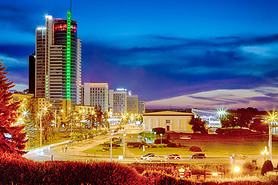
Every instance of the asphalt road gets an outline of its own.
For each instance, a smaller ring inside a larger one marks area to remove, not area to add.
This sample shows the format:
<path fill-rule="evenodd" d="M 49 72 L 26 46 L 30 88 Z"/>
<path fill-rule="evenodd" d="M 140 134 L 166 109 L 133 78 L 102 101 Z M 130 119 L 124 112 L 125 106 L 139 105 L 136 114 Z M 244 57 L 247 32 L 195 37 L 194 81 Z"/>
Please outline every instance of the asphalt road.
<path fill-rule="evenodd" d="M 82 151 L 93 147 L 110 140 L 110 135 L 108 134 L 104 136 L 98 136 L 93 139 L 83 141 L 79 143 L 72 146 L 68 145 L 67 151 L 65 153 L 65 147 L 70 141 L 65 141 L 60 143 L 54 144 L 33 150 L 29 151 L 24 157 L 35 161 L 49 161 L 53 160 L 66 161 L 70 160 L 71 161 L 86 161 L 90 160 L 105 161 L 110 161 L 110 156 L 103 156 L 85 155 Z M 181 157 L 183 158 L 179 160 L 175 160 L 161 161 L 163 162 L 186 163 L 230 163 L 232 162 L 229 155 L 207 155 L 207 159 L 194 159 L 190 160 L 190 156 L 189 155 Z M 246 159 L 242 160 L 235 160 L 234 163 L 241 164 L 247 162 L 251 162 L 256 161 L 257 165 L 262 165 L 266 158 L 260 155 L 249 155 Z M 125 157 L 121 159 L 117 156 L 113 155 L 112 161 L 124 163 L 143 162 L 150 162 L 141 160 L 139 156 L 128 158 Z M 278 156 L 273 156 L 273 164 L 276 168 L 278 161 Z M 137 132 L 139 131 L 131 128 L 129 132 L 133 132 L 133 131 Z M 125 129 L 126 134 L 127 129 Z"/>

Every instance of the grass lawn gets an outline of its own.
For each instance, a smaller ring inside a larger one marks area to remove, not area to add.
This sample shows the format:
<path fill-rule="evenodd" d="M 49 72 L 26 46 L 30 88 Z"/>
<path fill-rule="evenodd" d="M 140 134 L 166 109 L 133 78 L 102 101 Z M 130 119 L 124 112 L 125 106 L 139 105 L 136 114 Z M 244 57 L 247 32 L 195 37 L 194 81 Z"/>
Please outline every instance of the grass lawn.
<path fill-rule="evenodd" d="M 145 148 L 145 152 L 144 153 L 142 149 L 136 148 L 127 148 L 126 146 L 126 154 L 141 155 L 143 155 L 147 153 L 154 153 L 157 155 L 168 155 L 174 153 L 176 153 L 180 155 L 191 155 L 197 152 L 190 152 L 189 150 L 190 146 L 199 146 L 203 151 L 205 153 L 208 155 L 229 155 L 233 154 L 254 155 L 260 155 L 260 152 L 265 149 L 264 148 L 267 143 L 265 142 L 259 142 L 237 143 L 229 143 L 211 142 L 207 142 L 205 143 L 195 143 L 184 148 L 174 148 L 170 147 L 162 148 Z M 93 154 L 110 155 L 110 151 L 102 151 L 103 147 L 103 146 L 98 145 L 98 146 L 83 151 L 84 153 Z M 113 149 L 113 155 L 122 155 L 123 153 L 122 147 L 118 147 L 120 148 Z M 273 144 L 273 154 L 276 155 L 278 154 L 278 143 L 276 142 L 274 143 Z"/>
<path fill-rule="evenodd" d="M 103 151 L 103 146 L 99 145 L 97 146 L 96 146 L 92 148 L 82 151 L 83 153 L 92 154 L 108 155 L 110 155 L 110 150 Z M 116 155 L 123 155 L 123 152 L 122 147 L 117 147 L 119 148 L 113 148 L 112 152 L 114 152 L 111 154 Z"/>
<path fill-rule="evenodd" d="M 163 148 L 148 148 L 146 147 L 145 153 L 154 153 L 157 155 L 168 155 L 174 153 L 176 153 L 180 155 L 191 155 L 197 152 L 190 152 L 189 150 L 190 146 L 199 146 L 203 151 L 205 153 L 208 155 L 229 155 L 233 154 L 254 155 L 260 155 L 261 151 L 263 151 L 265 147 L 268 144 L 265 142 L 252 142 L 236 143 L 228 142 L 230 143 L 220 142 L 195 142 L 197 143 L 192 143 L 186 147 L 184 148 L 173 148 L 169 147 Z M 143 155 L 144 153 L 142 149 L 134 148 L 128 148 L 129 151 L 135 155 Z M 278 144 L 277 142 L 273 142 L 273 155 L 278 155 Z"/>
<path fill-rule="evenodd" d="M 223 140 L 220 139 L 216 140 L 212 140 L 204 139 L 200 138 L 187 140 L 173 140 L 178 143 L 182 143 L 182 145 L 187 147 L 179 148 L 174 148 L 170 147 L 162 148 L 150 148 L 146 147 L 144 153 L 142 149 L 136 148 L 130 148 L 126 147 L 126 156 L 143 155 L 147 153 L 154 153 L 157 155 L 167 155 L 171 154 L 176 153 L 180 155 L 191 155 L 197 152 L 190 152 L 189 149 L 192 146 L 197 146 L 201 148 L 203 152 L 209 155 L 230 155 L 234 154 L 253 155 L 259 155 L 264 150 L 265 146 L 268 146 L 268 140 L 263 139 L 254 141 L 255 140 L 251 138 L 243 140 L 232 138 L 228 140 L 223 138 Z M 110 155 L 110 151 L 102 151 L 103 147 L 104 146 L 100 146 L 100 145 L 82 152 L 90 154 L 95 154 Z M 273 155 L 278 155 L 278 141 L 273 141 Z M 116 149 L 113 149 L 113 155 L 123 155 L 122 146 L 120 147 Z M 128 140 L 138 139 L 138 134 L 129 134 L 125 137 Z"/>

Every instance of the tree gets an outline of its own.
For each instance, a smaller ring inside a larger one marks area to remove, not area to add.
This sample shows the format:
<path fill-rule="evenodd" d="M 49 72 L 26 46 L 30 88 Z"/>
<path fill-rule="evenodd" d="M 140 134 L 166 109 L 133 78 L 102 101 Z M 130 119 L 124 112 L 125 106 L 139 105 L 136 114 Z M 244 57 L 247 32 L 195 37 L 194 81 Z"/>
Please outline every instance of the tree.
<path fill-rule="evenodd" d="M 7 67 L 3 67 L 1 60 L 0 62 L 0 153 L 12 153 L 22 155 L 27 152 L 23 151 L 26 145 L 24 144 L 28 141 L 25 139 L 26 135 L 27 134 L 22 132 L 24 126 L 13 126 L 13 125 L 16 121 L 18 115 L 16 112 L 19 107 L 20 102 L 12 103 L 11 102 L 12 97 L 12 93 L 8 91 L 10 89 L 16 85 L 11 85 L 15 82 L 8 82 L 9 78 L 6 78 L 6 74 L 8 74 L 8 72 L 4 72 L 5 68 Z"/>
<path fill-rule="evenodd" d="M 155 134 L 157 135 L 163 134 L 164 136 L 165 133 L 165 128 L 159 127 L 155 128 L 153 128 L 152 131 L 157 133 Z"/>
<path fill-rule="evenodd" d="M 221 117 L 221 121 L 222 127 L 226 128 L 231 127 L 249 127 L 252 119 L 253 118 L 257 115 L 259 111 L 255 108 L 248 107 L 247 109 L 243 108 L 242 108 L 235 110 L 230 110 L 228 114 L 224 117 Z"/>
<path fill-rule="evenodd" d="M 89 122 L 90 120 L 91 129 L 95 128 L 95 122 L 96 118 L 95 120 L 95 114 L 94 113 L 90 113 L 88 116 Z"/>
<path fill-rule="evenodd" d="M 252 119 L 253 118 L 257 115 L 259 111 L 255 108 L 249 107 L 247 109 L 241 108 L 242 109 L 237 109 L 235 113 L 237 118 L 238 118 L 238 126 L 241 127 L 249 127 L 250 123 Z"/>
<path fill-rule="evenodd" d="M 142 114 L 138 114 L 135 119 L 137 121 L 141 121 L 139 122 L 143 123 L 143 118 Z"/>
<path fill-rule="evenodd" d="M 192 124 L 192 130 L 195 132 L 200 132 L 204 134 L 207 134 L 208 132 L 206 128 L 205 129 L 205 124 L 206 122 L 199 117 L 198 118 L 192 117 L 192 118 L 189 123 L 191 126 Z"/>
<path fill-rule="evenodd" d="M 109 121 L 108 122 L 109 117 L 107 112 L 104 112 L 103 115 L 103 121 L 105 126 L 109 129 L 110 128 Z"/>
<path fill-rule="evenodd" d="M 43 131 L 44 143 L 46 143 L 52 139 L 54 135 L 54 131 L 52 125 L 52 121 L 54 120 L 53 113 L 48 109 L 46 113 L 42 116 L 42 123 Z"/>
<path fill-rule="evenodd" d="M 35 122 L 36 124 L 35 117 L 35 107 L 33 101 L 33 99 L 30 99 L 32 100 L 28 103 L 27 108 L 28 106 L 27 113 L 29 113 L 25 116 L 25 120 L 26 128 L 25 126 L 26 133 L 28 137 L 28 141 L 30 142 L 30 147 L 34 147 L 35 146 L 36 134 L 34 127 L 35 129 Z"/>
<path fill-rule="evenodd" d="M 264 175 L 269 171 L 272 171 L 273 169 L 273 165 L 271 161 L 270 160 L 266 160 L 263 165 L 263 166 L 261 170 L 261 174 Z"/>
<path fill-rule="evenodd" d="M 99 105 L 97 106 L 95 106 L 96 120 L 97 127 L 98 126 L 103 126 L 103 112 L 101 110 L 101 106 Z"/>
<path fill-rule="evenodd" d="M 226 116 L 221 119 L 221 124 L 223 128 L 234 127 L 238 126 L 238 121 L 236 116 L 232 113 L 228 113 Z"/>

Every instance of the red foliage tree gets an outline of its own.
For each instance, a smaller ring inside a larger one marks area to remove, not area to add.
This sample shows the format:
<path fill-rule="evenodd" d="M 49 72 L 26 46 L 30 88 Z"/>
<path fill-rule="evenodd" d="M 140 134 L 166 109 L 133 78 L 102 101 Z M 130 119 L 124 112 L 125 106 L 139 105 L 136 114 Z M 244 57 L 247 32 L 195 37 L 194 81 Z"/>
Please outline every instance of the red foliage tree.
<path fill-rule="evenodd" d="M 1 61 L 0 62 L 0 153 L 12 153 L 21 155 L 27 152 L 23 151 L 24 147 L 25 149 L 25 142 L 27 142 L 27 140 L 25 140 L 26 135 L 27 134 L 22 132 L 23 127 L 25 126 L 12 126 L 13 122 L 14 124 L 18 115 L 16 112 L 19 107 L 20 102 L 12 103 L 11 102 L 12 97 L 12 93 L 7 90 L 12 89 L 10 88 L 14 87 L 13 82 L 8 82 L 9 78 L 6 78 L 6 74 L 8 74 L 8 72 L 4 72 L 5 68 L 7 67 L 3 67 L 3 65 Z"/>

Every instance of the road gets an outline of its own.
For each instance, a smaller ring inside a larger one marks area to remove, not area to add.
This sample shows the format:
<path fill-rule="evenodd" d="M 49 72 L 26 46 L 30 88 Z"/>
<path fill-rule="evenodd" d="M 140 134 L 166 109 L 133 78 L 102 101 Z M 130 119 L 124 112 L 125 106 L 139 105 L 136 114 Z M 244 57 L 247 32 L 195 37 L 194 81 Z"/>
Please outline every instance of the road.
<path fill-rule="evenodd" d="M 100 156 L 84 154 L 82 151 L 93 147 L 110 140 L 110 134 L 106 134 L 105 136 L 101 135 L 97 136 L 93 139 L 89 139 L 78 143 L 74 143 L 73 145 L 68 145 L 67 151 L 65 151 L 65 146 L 71 141 L 65 141 L 60 143 L 54 144 L 33 150 L 29 151 L 24 157 L 35 161 L 49 161 L 53 160 L 66 161 L 68 160 L 73 161 L 86 161 L 91 160 L 106 161 L 110 161 L 110 156 Z M 182 160 L 170 160 L 165 162 L 184 163 L 228 163 L 232 162 L 229 155 L 207 155 L 207 159 L 196 159 L 190 160 L 190 155 L 182 155 Z M 250 155 L 244 160 L 235 160 L 234 163 L 239 163 L 252 162 L 255 160 L 258 165 L 262 165 L 265 159 L 259 155 Z M 119 156 L 114 155 L 112 160 L 116 162 L 126 163 L 141 162 L 148 162 L 146 161 L 142 161 L 139 156 L 130 157 L 128 158 L 124 157 L 123 159 L 119 159 Z M 278 156 L 274 155 L 273 158 L 273 164 L 276 165 L 278 161 Z"/>

